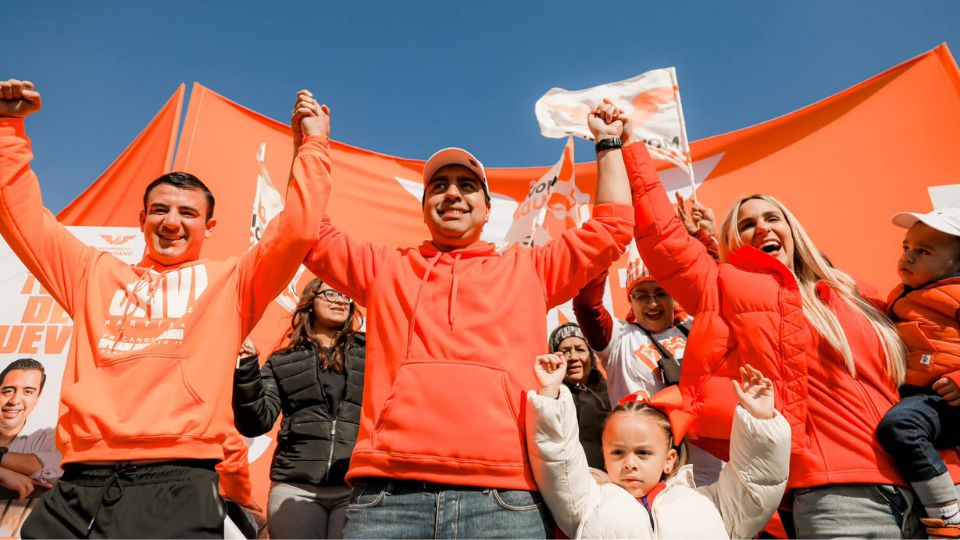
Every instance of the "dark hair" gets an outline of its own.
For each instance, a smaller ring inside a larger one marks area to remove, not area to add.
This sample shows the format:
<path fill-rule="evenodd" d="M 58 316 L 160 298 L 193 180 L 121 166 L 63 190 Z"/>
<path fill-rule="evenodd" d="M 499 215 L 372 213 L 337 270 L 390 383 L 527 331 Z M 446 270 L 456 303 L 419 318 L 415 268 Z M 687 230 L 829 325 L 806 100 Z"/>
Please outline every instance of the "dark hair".
<path fill-rule="evenodd" d="M 285 350 L 311 345 L 319 351 L 321 365 L 323 369 L 339 373 L 343 372 L 345 349 L 356 329 L 362 326 L 362 317 L 356 310 L 356 303 L 351 301 L 347 319 L 334 338 L 334 346 L 332 354 L 328 353 L 312 335 L 309 331 L 314 319 L 313 302 L 322 290 L 323 282 L 319 279 L 313 279 L 302 290 L 298 304 L 293 313 L 291 320 L 291 329 L 287 336 L 289 343 Z"/>
<path fill-rule="evenodd" d="M 174 171 L 158 178 L 151 182 L 144 191 L 143 200 L 144 211 L 147 211 L 148 198 L 151 191 L 156 187 L 163 184 L 170 185 L 181 190 L 191 190 L 203 192 L 207 202 L 207 214 L 206 218 L 208 221 L 213 217 L 215 205 L 215 200 L 213 194 L 205 184 L 198 178 L 190 173 L 179 171 Z"/>
<path fill-rule="evenodd" d="M 32 358 L 21 358 L 14 361 L 4 368 L 0 373 L 0 386 L 9 372 L 15 370 L 32 370 L 39 371 L 41 374 L 40 388 L 38 389 L 38 393 L 43 389 L 46 379 L 46 375 L 44 367 L 40 362 Z"/>
<path fill-rule="evenodd" d="M 678 454 L 677 460 L 672 470 L 666 477 L 668 478 L 674 476 L 681 467 L 686 464 L 688 457 L 688 452 L 685 439 L 678 444 L 674 444 L 671 423 L 668 416 L 664 412 L 649 404 L 641 401 L 630 401 L 618 405 L 608 414 L 603 423 L 603 428 L 605 431 L 608 421 L 616 414 L 621 414 L 630 413 L 645 416 L 655 421 L 657 425 L 664 433 L 668 441 L 669 447 L 675 449 Z"/>

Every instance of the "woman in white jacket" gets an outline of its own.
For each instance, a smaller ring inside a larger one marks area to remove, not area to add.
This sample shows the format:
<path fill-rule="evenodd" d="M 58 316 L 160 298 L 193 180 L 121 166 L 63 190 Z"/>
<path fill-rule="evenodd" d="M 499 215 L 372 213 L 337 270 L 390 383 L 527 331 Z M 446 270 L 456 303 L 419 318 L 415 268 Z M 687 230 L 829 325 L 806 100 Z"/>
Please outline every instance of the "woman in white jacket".
<path fill-rule="evenodd" d="M 647 400 L 638 396 L 632 403 L 627 396 L 608 418 L 603 433 L 602 444 L 609 482 L 600 482 L 590 473 L 579 441 L 576 412 L 569 392 L 562 384 L 565 368 L 563 357 L 543 355 L 534 364 L 541 391 L 528 393 L 526 418 L 529 456 L 536 482 L 559 527 L 571 538 L 752 538 L 770 518 L 782 498 L 789 473 L 790 431 L 787 422 L 775 409 L 772 382 L 750 366 L 742 370 L 743 384 L 734 384 L 739 401 L 732 430 L 730 460 L 715 484 L 697 488 L 694 484 L 691 466 L 683 466 L 682 440 L 691 419 L 682 412 L 679 394 L 673 386 Z"/>

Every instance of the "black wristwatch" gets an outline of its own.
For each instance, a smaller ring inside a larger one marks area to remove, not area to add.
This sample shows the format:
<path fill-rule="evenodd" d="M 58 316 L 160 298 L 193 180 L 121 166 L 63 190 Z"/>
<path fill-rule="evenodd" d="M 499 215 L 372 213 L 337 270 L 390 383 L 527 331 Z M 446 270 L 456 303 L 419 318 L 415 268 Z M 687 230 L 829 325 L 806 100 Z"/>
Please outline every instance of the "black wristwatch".
<path fill-rule="evenodd" d="M 609 149 L 615 149 L 622 148 L 623 144 L 621 139 L 616 137 L 599 140 L 595 145 L 595 150 L 598 155 L 601 151 Z"/>
<path fill-rule="evenodd" d="M 2 460 L 5 455 L 9 452 L 9 448 L 6 446 L 0 446 L 0 463 L 2 463 Z"/>

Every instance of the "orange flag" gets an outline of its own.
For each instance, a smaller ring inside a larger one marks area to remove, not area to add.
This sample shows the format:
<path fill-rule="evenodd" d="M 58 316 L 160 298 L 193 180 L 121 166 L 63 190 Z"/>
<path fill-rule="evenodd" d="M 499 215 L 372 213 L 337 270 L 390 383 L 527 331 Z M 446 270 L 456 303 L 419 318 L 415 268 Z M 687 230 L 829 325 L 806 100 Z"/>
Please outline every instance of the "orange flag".
<path fill-rule="evenodd" d="M 185 85 L 181 84 L 157 114 L 137 137 L 97 180 L 59 213 L 57 217 L 64 225 L 110 226 L 138 227 L 138 212 L 142 206 L 142 197 L 145 187 L 153 180 L 170 171 L 183 102 Z"/>

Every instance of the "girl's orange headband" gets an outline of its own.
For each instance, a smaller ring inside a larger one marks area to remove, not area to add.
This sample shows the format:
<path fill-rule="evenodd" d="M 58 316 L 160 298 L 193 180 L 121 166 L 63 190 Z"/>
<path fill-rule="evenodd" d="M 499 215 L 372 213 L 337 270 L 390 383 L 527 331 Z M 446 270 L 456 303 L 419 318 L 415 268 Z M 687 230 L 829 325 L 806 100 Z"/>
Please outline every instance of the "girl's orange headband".
<path fill-rule="evenodd" d="M 630 402 L 642 402 L 665 414 L 670 422 L 674 446 L 680 445 L 690 427 L 695 419 L 695 416 L 684 410 L 682 396 L 678 385 L 672 385 L 649 397 L 640 391 L 624 396 L 619 402 L 620 406 Z"/>

